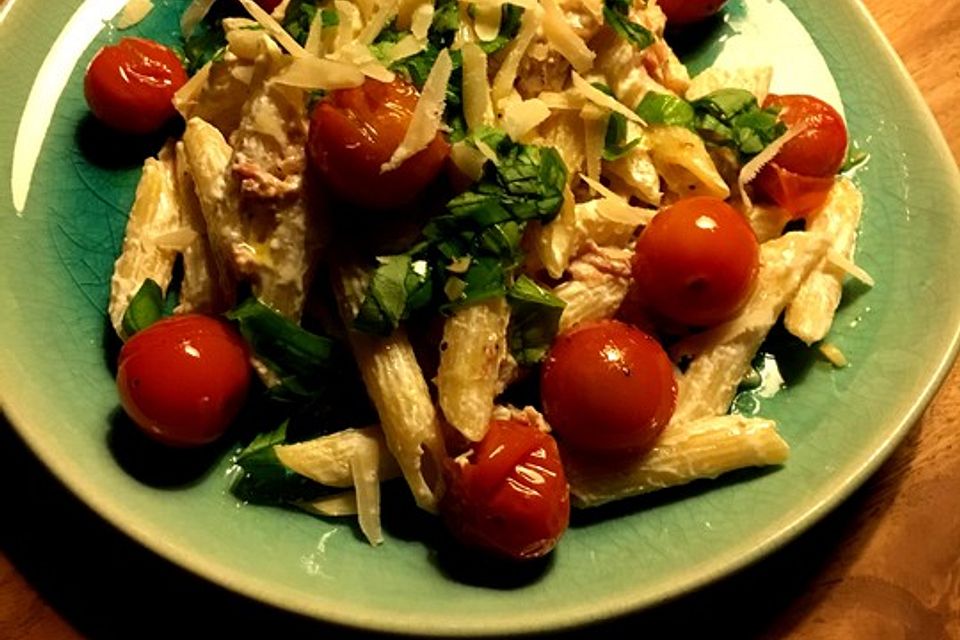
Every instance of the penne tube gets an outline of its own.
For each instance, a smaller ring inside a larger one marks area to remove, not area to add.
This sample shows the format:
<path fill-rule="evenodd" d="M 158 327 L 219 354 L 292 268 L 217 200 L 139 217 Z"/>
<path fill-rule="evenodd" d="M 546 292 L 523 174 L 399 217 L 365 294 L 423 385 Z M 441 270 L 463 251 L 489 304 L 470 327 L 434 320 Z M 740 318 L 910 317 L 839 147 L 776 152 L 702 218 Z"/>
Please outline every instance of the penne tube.
<path fill-rule="evenodd" d="M 707 151 L 702 139 L 689 129 L 676 126 L 652 126 L 646 131 L 651 150 L 650 154 L 655 167 L 670 191 L 683 197 L 694 196 L 708 196 L 724 199 L 730 196 L 730 191 Z"/>
<path fill-rule="evenodd" d="M 191 176 L 183 142 L 178 142 L 176 146 L 176 185 L 183 226 L 195 232 L 195 238 L 182 250 L 183 270 L 183 279 L 180 287 L 178 313 L 198 312 L 203 313 L 219 313 L 227 310 L 236 286 L 229 275 L 221 271 L 214 257 L 207 235 L 206 227 L 197 197 L 193 180 Z"/>
<path fill-rule="evenodd" d="M 506 333 L 510 318 L 510 309 L 504 297 L 497 297 L 459 309 L 446 320 L 441 345 L 440 363 L 436 379 L 440 407 L 448 423 L 468 439 L 475 442 L 482 440 L 488 429 L 494 401 L 498 391 L 501 363 L 507 355 Z"/>
<path fill-rule="evenodd" d="M 685 484 L 700 479 L 711 479 L 733 470 L 750 467 L 784 464 L 789 454 L 789 447 L 778 433 L 775 422 L 766 419 L 733 415 L 722 415 L 668 426 L 652 450 L 638 458 L 607 459 L 586 457 L 563 450 L 563 456 L 573 505 L 581 508 L 598 506 L 613 501 Z"/>
<path fill-rule="evenodd" d="M 400 476 L 400 471 L 395 460 L 389 452 L 381 429 L 377 427 L 367 427 L 359 429 L 349 429 L 303 442 L 291 444 L 275 445 L 274 452 L 281 463 L 292 471 L 326 486 L 338 488 L 350 488 L 354 486 L 354 481 L 351 462 L 357 452 L 372 444 L 378 448 L 378 465 L 375 472 L 382 481 Z"/>
<path fill-rule="evenodd" d="M 824 257 L 828 243 L 822 236 L 806 232 L 793 232 L 761 245 L 760 264 L 754 290 L 740 314 L 729 322 L 684 340 L 672 350 L 678 355 L 694 356 L 687 370 L 679 380 L 677 406 L 673 420 L 685 422 L 726 413 L 740 382 L 749 369 L 751 360 L 770 330 L 805 278 Z"/>
<path fill-rule="evenodd" d="M 175 156 L 172 143 L 168 143 L 161 151 L 158 159 L 150 158 L 146 160 L 127 223 L 121 253 L 115 262 L 110 288 L 108 311 L 111 322 L 118 335 L 122 335 L 122 320 L 130 301 L 147 278 L 154 280 L 165 294 L 172 277 L 174 264 L 178 255 L 175 249 L 162 247 L 154 239 L 181 229 L 181 216 L 175 179 Z"/>
<path fill-rule="evenodd" d="M 787 307 L 784 322 L 788 331 L 809 345 L 823 339 L 829 331 L 837 308 L 840 302 L 845 271 L 825 256 L 803 282 L 795 297 Z M 808 231 L 825 237 L 830 243 L 829 249 L 850 262 L 853 258 L 862 207 L 862 195 L 848 178 L 839 178 L 830 192 L 827 201 L 812 217 L 808 223 Z"/>
<path fill-rule="evenodd" d="M 418 505 L 427 511 L 436 512 L 438 502 L 443 490 L 440 468 L 445 452 L 439 421 L 427 383 L 403 328 L 398 328 L 390 337 L 381 337 L 348 329 L 348 338 L 368 393 L 379 415 L 387 446 L 397 461 Z M 333 270 L 334 287 L 343 321 L 347 327 L 351 326 L 364 295 L 369 278 L 364 270 L 355 266 L 339 266 Z"/>
<path fill-rule="evenodd" d="M 559 331 L 564 332 L 581 322 L 611 318 L 615 315 L 628 292 L 631 280 L 630 271 L 631 251 L 620 249 L 602 249 L 594 247 L 591 251 L 572 264 L 569 269 L 574 278 L 556 287 L 552 292 L 566 304 L 560 319 Z"/>

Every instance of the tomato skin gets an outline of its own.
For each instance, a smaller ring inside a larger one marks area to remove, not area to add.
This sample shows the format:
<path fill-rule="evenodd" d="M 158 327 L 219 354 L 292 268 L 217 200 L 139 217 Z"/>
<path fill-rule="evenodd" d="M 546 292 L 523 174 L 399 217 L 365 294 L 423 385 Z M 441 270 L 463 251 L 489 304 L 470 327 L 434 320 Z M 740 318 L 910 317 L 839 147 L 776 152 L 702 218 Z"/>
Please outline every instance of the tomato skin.
<path fill-rule="evenodd" d="M 759 249 L 755 234 L 741 214 L 720 199 L 700 196 L 681 200 L 659 212 L 638 238 L 632 267 L 635 281 L 641 297 L 657 314 L 673 322 L 690 327 L 708 327 L 730 319 L 743 307 L 753 288 L 759 261 Z"/>
<path fill-rule="evenodd" d="M 180 61 L 170 49 L 154 41 L 138 38 L 124 38 L 115 45 L 105 46 L 95 55 L 87 69 L 84 79 L 84 94 L 89 107 L 96 117 L 111 128 L 128 133 L 143 134 L 155 131 L 176 114 L 172 99 L 176 91 L 187 82 L 187 75 Z"/>
<path fill-rule="evenodd" d="M 251 379 L 247 347 L 241 336 L 225 321 L 197 314 L 186 314 L 163 319 L 136 334 L 124 344 L 119 355 L 117 385 L 123 408 L 146 435 L 164 444 L 179 447 L 190 447 L 208 444 L 221 436 L 242 408 Z"/>
<path fill-rule="evenodd" d="M 668 25 L 687 25 L 705 19 L 719 12 L 726 3 L 726 0 L 660 0 L 658 4 L 667 16 Z"/>
<path fill-rule="evenodd" d="M 794 219 L 801 218 L 823 205 L 835 183 L 835 177 L 818 177 L 802 175 L 791 172 L 772 162 L 763 168 L 751 184 L 756 190 L 791 214 Z"/>
<path fill-rule="evenodd" d="M 606 454 L 647 451 L 652 446 L 672 416 L 676 402 L 677 386 L 671 362 L 658 342 L 639 329 L 618 321 L 608 320 L 577 326 L 554 341 L 541 369 L 541 395 L 545 416 L 562 444 L 583 451 Z"/>
<path fill-rule="evenodd" d="M 439 132 L 428 146 L 393 170 L 382 174 L 379 168 L 388 161 L 405 136 L 419 97 L 415 87 L 398 78 L 389 84 L 368 79 L 360 87 L 334 91 L 314 108 L 311 117 L 308 151 L 312 164 L 328 188 L 342 200 L 370 209 L 384 210 L 410 203 L 441 171 L 449 154 L 449 145 Z"/>
<path fill-rule="evenodd" d="M 764 103 L 764 107 L 779 107 L 781 120 L 790 127 L 801 125 L 805 128 L 785 144 L 772 161 L 763 167 L 752 183 L 753 188 L 762 198 L 774 202 L 797 219 L 822 205 L 846 156 L 848 139 L 847 130 L 842 118 L 832 106 L 814 97 L 805 95 L 769 95 Z"/>
<path fill-rule="evenodd" d="M 485 438 L 475 445 L 465 464 L 450 459 L 444 468 L 447 490 L 440 504 L 442 517 L 449 530 L 463 545 L 515 560 L 526 560 L 544 556 L 552 550 L 568 526 L 570 513 L 569 490 L 557 445 L 554 439 L 534 426 L 515 420 L 493 420 Z"/>

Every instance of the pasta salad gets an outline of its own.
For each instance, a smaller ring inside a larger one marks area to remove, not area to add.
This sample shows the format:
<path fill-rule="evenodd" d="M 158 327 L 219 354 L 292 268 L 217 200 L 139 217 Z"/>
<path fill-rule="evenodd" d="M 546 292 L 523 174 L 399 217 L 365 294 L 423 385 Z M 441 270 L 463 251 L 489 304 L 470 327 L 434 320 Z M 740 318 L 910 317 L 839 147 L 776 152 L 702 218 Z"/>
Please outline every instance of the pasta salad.
<path fill-rule="evenodd" d="M 121 405 L 145 434 L 169 447 L 201 447 L 224 438 L 241 440 L 228 481 L 233 494 L 245 502 L 293 507 L 327 517 L 355 517 L 369 542 L 382 543 L 380 484 L 402 478 L 418 508 L 437 514 L 459 543 L 510 559 L 539 558 L 552 550 L 568 525 L 571 507 L 587 508 L 747 467 L 784 464 L 790 451 L 773 420 L 730 411 L 765 337 L 778 324 L 840 367 L 844 355 L 826 341 L 847 275 L 872 283 L 853 260 L 863 198 L 841 170 L 847 161 L 847 131 L 841 115 L 816 96 L 770 94 L 771 68 L 711 68 L 691 78 L 664 38 L 666 31 L 716 15 L 723 3 L 609 0 L 193 0 L 182 14 L 182 57 L 160 43 L 129 37 L 99 51 L 86 71 L 84 90 L 93 114 L 112 128 L 143 135 L 182 118 L 181 128 L 144 167 L 111 283 L 109 318 L 123 342 L 116 377 Z"/>

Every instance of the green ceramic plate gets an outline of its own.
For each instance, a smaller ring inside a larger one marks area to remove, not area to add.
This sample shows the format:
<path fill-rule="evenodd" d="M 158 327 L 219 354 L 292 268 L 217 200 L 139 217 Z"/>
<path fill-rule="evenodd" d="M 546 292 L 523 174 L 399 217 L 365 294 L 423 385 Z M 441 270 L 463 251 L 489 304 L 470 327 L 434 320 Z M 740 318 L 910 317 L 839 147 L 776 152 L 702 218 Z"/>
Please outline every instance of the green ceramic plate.
<path fill-rule="evenodd" d="M 388 541 L 377 549 L 363 544 L 352 527 L 270 508 L 239 507 L 225 492 L 224 464 L 190 477 L 155 460 L 138 459 L 112 424 L 117 401 L 105 352 L 107 283 L 139 171 L 103 148 L 110 142 L 91 134 L 81 90 L 82 69 L 98 46 L 118 36 L 100 22 L 123 4 L 122 0 L 8 0 L 0 11 L 0 57 L 4 62 L 0 110 L 0 391 L 7 416 L 35 452 L 81 499 L 134 538 L 173 561 L 241 593 L 310 616 L 359 626 L 422 633 L 512 632 L 567 627 L 646 607 L 718 578 L 782 545 L 849 494 L 889 454 L 930 398 L 954 356 L 960 324 L 960 283 L 955 256 L 960 255 L 960 192 L 956 167 L 922 100 L 874 24 L 857 1 L 787 2 L 796 19 L 776 0 L 734 0 L 711 45 L 690 52 L 692 65 L 701 67 L 719 54 L 756 60 L 772 55 L 779 67 L 778 88 L 806 88 L 843 103 L 853 137 L 872 157 L 857 177 L 867 198 L 858 262 L 878 280 L 872 291 L 850 287 L 830 339 L 846 353 L 853 365 L 836 371 L 817 359 L 800 358 L 787 368 L 788 390 L 762 403 L 762 413 L 778 419 L 794 453 L 786 468 L 774 472 L 737 474 L 719 483 L 703 484 L 627 503 L 576 521 L 550 563 L 533 574 L 483 582 L 437 552 L 427 529 L 390 517 Z M 176 14 L 186 1 L 158 0 L 153 14 L 133 31 L 169 41 L 176 37 Z"/>

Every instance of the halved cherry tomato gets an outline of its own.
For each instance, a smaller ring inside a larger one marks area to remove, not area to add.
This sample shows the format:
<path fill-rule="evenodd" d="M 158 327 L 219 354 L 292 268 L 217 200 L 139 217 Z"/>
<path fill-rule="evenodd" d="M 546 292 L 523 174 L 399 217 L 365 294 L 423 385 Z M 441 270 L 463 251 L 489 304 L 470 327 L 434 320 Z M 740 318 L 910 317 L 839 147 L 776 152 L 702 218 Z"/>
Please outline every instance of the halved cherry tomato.
<path fill-rule="evenodd" d="M 578 326 L 557 338 L 549 351 L 541 372 L 541 394 L 545 416 L 562 444 L 588 452 L 609 453 L 639 452 L 649 449 L 669 421 L 675 407 L 677 388 L 671 362 L 658 342 L 638 329 L 623 323 L 610 320 Z"/>
<path fill-rule="evenodd" d="M 659 5 L 667 17 L 668 25 L 684 25 L 702 20 L 719 12 L 722 7 L 726 4 L 726 0 L 660 0 Z"/>
<path fill-rule="evenodd" d="M 633 264 L 633 273 L 640 296 L 656 314 L 681 325 L 696 327 L 712 326 L 733 317 L 742 307 L 752 290 L 758 266 L 759 251 L 756 236 L 742 215 L 719 198 L 694 197 L 681 200 L 659 212 L 638 238 Z"/>
<path fill-rule="evenodd" d="M 780 107 L 780 119 L 790 127 L 802 125 L 804 130 L 787 142 L 772 161 L 763 168 L 753 183 L 754 189 L 797 217 L 801 217 L 823 203 L 846 156 L 848 138 L 846 127 L 842 118 L 832 106 L 814 97 L 805 95 L 769 95 L 764 103 L 765 107 Z"/>
<path fill-rule="evenodd" d="M 250 383 L 250 370 L 247 347 L 241 336 L 225 321 L 195 313 L 164 318 L 136 334 L 124 344 L 119 356 L 117 384 L 122 406 L 135 423 L 150 437 L 167 445 L 183 447 L 198 446 L 212 442 L 222 435 L 241 409 Z"/>
<path fill-rule="evenodd" d="M 553 438 L 536 427 L 516 420 L 493 420 L 486 436 L 464 457 L 448 461 L 444 470 L 448 488 L 441 502 L 441 514 L 449 530 L 461 543 L 512 559 L 522 560 L 540 557 L 550 552 L 568 526 L 570 511 L 569 490 L 557 446 Z"/>
<path fill-rule="evenodd" d="M 418 100 L 418 91 L 400 78 L 389 84 L 368 79 L 361 87 L 334 91 L 314 108 L 310 122 L 309 150 L 312 163 L 326 185 L 341 199 L 371 209 L 390 209 L 410 202 L 439 174 L 449 153 L 449 145 L 439 132 L 428 146 L 393 170 L 381 174 L 381 166 L 388 161 L 405 136 Z"/>
<path fill-rule="evenodd" d="M 104 47 L 95 55 L 87 69 L 84 80 L 84 94 L 89 107 L 96 117 L 111 128 L 130 133 L 143 134 L 157 130 L 176 113 L 172 100 L 175 93 L 189 79 L 180 61 L 170 49 L 154 41 L 138 38 L 124 38 L 117 44 Z"/>

